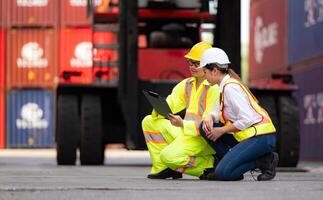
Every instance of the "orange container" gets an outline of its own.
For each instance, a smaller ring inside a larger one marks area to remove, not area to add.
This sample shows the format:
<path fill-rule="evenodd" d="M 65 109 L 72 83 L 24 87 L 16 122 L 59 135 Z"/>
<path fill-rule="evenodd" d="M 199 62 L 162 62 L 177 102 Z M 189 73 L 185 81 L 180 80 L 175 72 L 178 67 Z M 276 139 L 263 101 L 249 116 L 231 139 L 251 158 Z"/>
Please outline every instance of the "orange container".
<path fill-rule="evenodd" d="M 1 0 L 5 5 L 5 9 L 7 10 L 8 14 L 7 24 L 12 27 L 21 26 L 56 26 L 58 23 L 58 6 L 59 0 Z"/>
<path fill-rule="evenodd" d="M 4 91 L 1 87 L 0 89 L 0 149 L 3 148 L 4 148 L 5 144 L 5 98 Z"/>
<path fill-rule="evenodd" d="M 60 32 L 59 62 L 59 74 L 61 83 L 92 83 L 93 78 L 92 76 L 93 72 L 92 63 L 92 30 L 89 28 L 72 28 L 70 29 L 61 29 Z"/>
<path fill-rule="evenodd" d="M 87 18 L 87 0 L 61 0 L 60 6 L 61 26 L 66 27 L 72 27 L 89 26 L 93 23 L 91 23 L 91 18 Z M 118 0 L 93 0 L 95 7 L 95 12 L 98 13 L 109 13 L 117 15 L 118 11 Z"/>
<path fill-rule="evenodd" d="M 0 28 L 0 89 L 4 88 L 5 80 L 5 31 Z"/>
<path fill-rule="evenodd" d="M 7 88 L 55 88 L 57 80 L 57 35 L 55 29 L 44 29 L 10 29 L 8 33 L 8 41 L 7 50 L 8 54 L 7 59 Z"/>

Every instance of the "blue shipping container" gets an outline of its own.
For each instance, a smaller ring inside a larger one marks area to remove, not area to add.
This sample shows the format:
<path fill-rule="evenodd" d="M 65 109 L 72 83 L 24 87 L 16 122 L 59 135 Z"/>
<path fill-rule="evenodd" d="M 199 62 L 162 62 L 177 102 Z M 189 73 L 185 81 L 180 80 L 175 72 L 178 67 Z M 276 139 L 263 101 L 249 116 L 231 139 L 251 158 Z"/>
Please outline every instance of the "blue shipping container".
<path fill-rule="evenodd" d="M 318 56 L 323 56 L 323 1 L 309 0 L 289 0 L 288 5 L 288 22 L 289 26 L 288 29 L 288 61 L 289 65 L 294 65 L 308 59 L 314 58 Z"/>
<path fill-rule="evenodd" d="M 54 143 L 54 121 L 55 117 L 54 106 L 54 98 L 53 93 L 47 90 L 35 89 L 26 89 L 22 90 L 14 90 L 9 93 L 7 99 L 7 147 L 12 148 L 38 148 L 53 147 Z"/>
<path fill-rule="evenodd" d="M 307 70 L 301 71 L 295 74 L 294 73 L 295 83 L 299 86 L 299 90 L 295 94 L 298 101 L 300 113 L 301 135 L 301 159 L 306 159 L 323 160 L 323 95 L 323 84 L 321 84 L 323 75 L 323 63 L 321 66 L 317 66 Z"/>

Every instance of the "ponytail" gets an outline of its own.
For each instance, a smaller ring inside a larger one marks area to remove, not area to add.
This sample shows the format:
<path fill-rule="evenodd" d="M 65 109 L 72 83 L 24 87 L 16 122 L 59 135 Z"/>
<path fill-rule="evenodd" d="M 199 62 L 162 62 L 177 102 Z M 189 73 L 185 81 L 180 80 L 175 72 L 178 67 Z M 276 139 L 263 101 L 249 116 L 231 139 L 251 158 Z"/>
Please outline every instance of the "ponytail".
<path fill-rule="evenodd" d="M 231 77 L 235 79 L 241 83 L 247 90 L 251 95 L 258 104 L 259 102 L 257 98 L 256 98 L 250 90 L 242 81 L 239 75 L 236 73 L 235 72 L 233 69 L 228 68 L 227 71 L 227 72 L 230 76 Z"/>

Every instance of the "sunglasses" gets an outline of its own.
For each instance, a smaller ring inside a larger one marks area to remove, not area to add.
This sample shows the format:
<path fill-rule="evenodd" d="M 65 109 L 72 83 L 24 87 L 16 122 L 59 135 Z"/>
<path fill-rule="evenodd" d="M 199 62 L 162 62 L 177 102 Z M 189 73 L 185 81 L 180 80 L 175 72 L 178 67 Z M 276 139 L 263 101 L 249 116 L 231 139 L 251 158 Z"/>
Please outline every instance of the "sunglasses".
<path fill-rule="evenodd" d="M 199 67 L 200 63 L 201 62 L 197 61 L 187 60 L 187 61 L 190 66 Z"/>

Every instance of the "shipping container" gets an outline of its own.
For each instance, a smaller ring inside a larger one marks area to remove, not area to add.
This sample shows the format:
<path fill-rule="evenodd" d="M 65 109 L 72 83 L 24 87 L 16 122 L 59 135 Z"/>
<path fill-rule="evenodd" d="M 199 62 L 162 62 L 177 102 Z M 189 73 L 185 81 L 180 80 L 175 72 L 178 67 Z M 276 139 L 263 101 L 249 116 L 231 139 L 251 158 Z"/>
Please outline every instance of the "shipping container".
<path fill-rule="evenodd" d="M 5 32 L 4 30 L 0 28 L 0 89 L 4 88 L 5 82 L 5 62 L 6 64 L 5 59 L 6 61 L 5 56 L 5 48 L 6 50 L 5 46 L 6 42 L 5 41 Z"/>
<path fill-rule="evenodd" d="M 8 33 L 7 58 L 7 88 L 27 88 L 31 87 L 36 88 L 55 88 L 57 80 L 57 36 L 56 29 L 39 28 L 35 29 L 21 29 L 10 29 Z"/>
<path fill-rule="evenodd" d="M 4 4 L 4 0 L 1 0 L 0 3 L 0 28 L 2 27 L 6 27 L 5 26 L 6 19 L 4 18 L 7 16 L 6 12 L 7 14 Z"/>
<path fill-rule="evenodd" d="M 66 27 L 71 27 L 90 26 L 92 25 L 92 21 L 90 17 L 87 17 L 87 0 L 61 0 L 60 6 L 61 26 Z M 109 0 L 94 0 L 95 9 L 100 13 L 112 13 L 112 12 L 116 14 L 118 11 L 117 6 L 117 2 L 114 0 L 113 1 Z"/>
<path fill-rule="evenodd" d="M 4 89 L 0 88 L 0 149 L 4 148 L 5 146 L 5 100 Z"/>
<path fill-rule="evenodd" d="M 53 27 L 58 25 L 58 6 L 59 0 L 3 0 L 4 6 L 7 11 L 7 26 L 14 27 L 19 26 L 19 27 L 23 26 L 24 27 L 29 26 L 27 27 L 34 26 L 49 26 Z"/>
<path fill-rule="evenodd" d="M 53 92 L 48 90 L 32 89 L 26 89 L 21 90 L 13 90 L 7 93 L 7 118 L 6 116 L 7 123 L 7 147 L 12 148 L 38 148 L 53 147 L 54 143 L 54 121 L 55 117 L 54 104 L 54 97 Z"/>
<path fill-rule="evenodd" d="M 149 48 L 145 49 L 139 49 L 138 54 L 139 63 L 138 70 L 138 75 L 140 80 L 181 80 L 190 76 L 191 76 L 186 59 L 185 61 L 184 56 L 188 51 L 188 49 L 152 49 Z"/>
<path fill-rule="evenodd" d="M 323 72 L 323 63 L 317 66 L 308 66 L 308 70 L 297 71 L 294 75 L 294 79 L 299 88 L 295 95 L 298 101 L 300 111 L 301 139 L 301 159 L 306 159 L 323 160 L 323 106 L 323 86 L 322 82 Z"/>
<path fill-rule="evenodd" d="M 253 80 L 258 79 L 265 79 L 270 78 L 271 74 L 276 73 L 285 73 L 287 66 L 287 0 L 263 0 L 261 1 L 251 1 L 250 16 L 250 38 L 249 61 L 249 79 Z"/>
<path fill-rule="evenodd" d="M 91 83 L 93 79 L 92 56 L 92 30 L 89 28 L 73 28 L 69 29 L 60 29 L 60 41 L 59 54 L 60 52 L 59 61 L 59 74 L 61 83 Z"/>
<path fill-rule="evenodd" d="M 322 40 L 323 32 L 323 0 L 317 1 L 311 0 L 301 1 L 289 0 L 289 8 L 288 35 L 289 39 L 288 46 L 289 50 L 288 55 L 288 63 L 292 66 L 300 63 L 307 60 L 311 59 L 315 59 L 320 56 L 323 57 L 323 38 Z"/>

